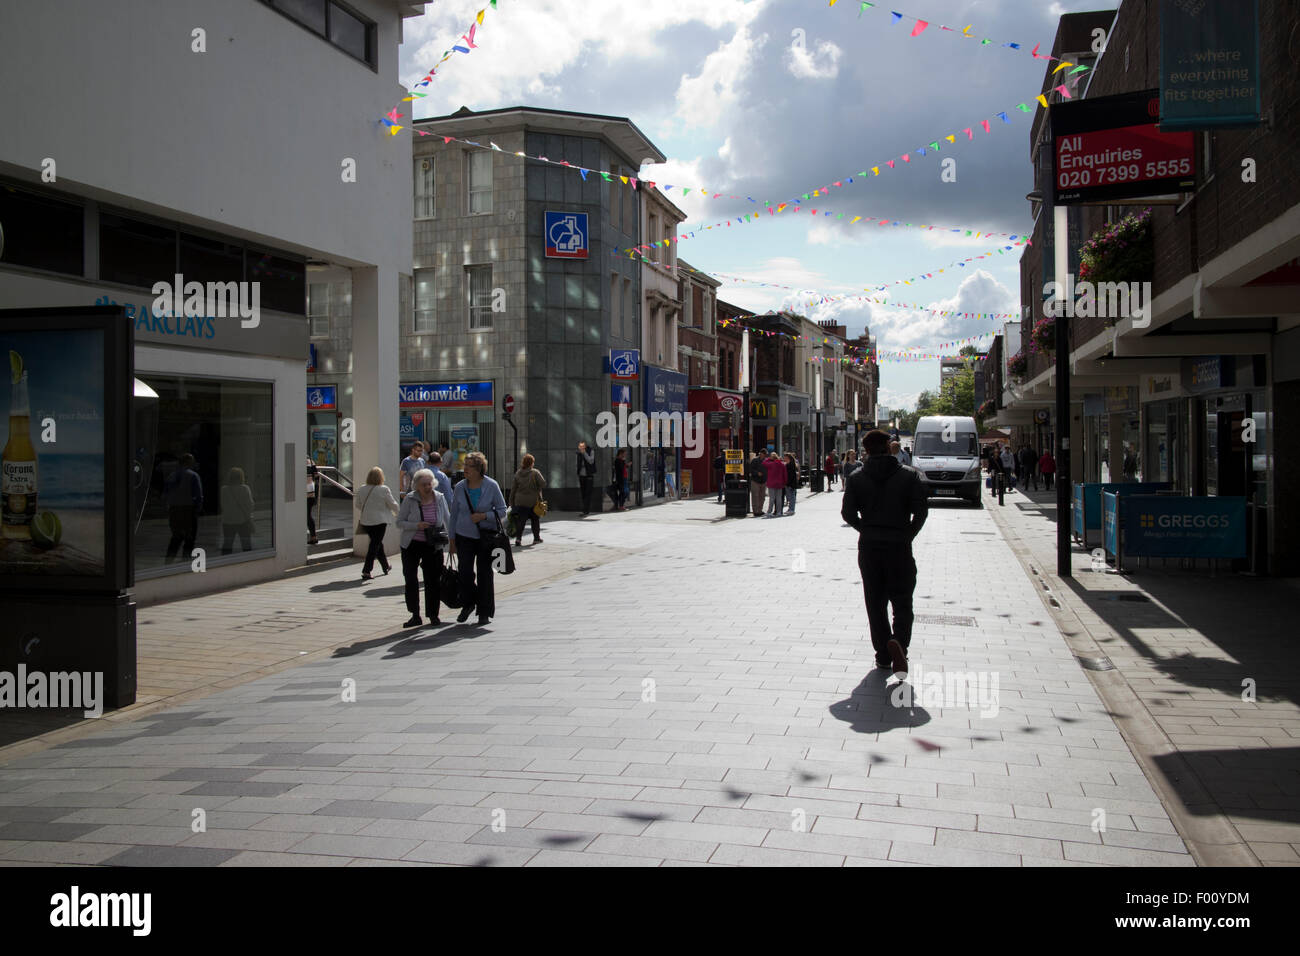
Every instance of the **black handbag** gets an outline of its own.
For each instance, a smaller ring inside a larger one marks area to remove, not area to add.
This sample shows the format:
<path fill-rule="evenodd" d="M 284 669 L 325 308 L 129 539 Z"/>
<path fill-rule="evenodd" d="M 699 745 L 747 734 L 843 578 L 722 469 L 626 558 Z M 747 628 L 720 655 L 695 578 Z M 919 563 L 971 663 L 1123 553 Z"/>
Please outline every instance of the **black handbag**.
<path fill-rule="evenodd" d="M 463 606 L 460 590 L 459 574 L 456 567 L 454 558 L 450 558 L 443 566 L 439 582 L 439 596 L 442 604 L 457 610 Z"/>
<path fill-rule="evenodd" d="M 509 575 L 515 571 L 515 563 L 511 549 L 511 540 L 502 527 L 500 520 L 493 512 L 497 522 L 497 531 L 485 533 L 479 532 L 492 559 L 494 570 L 497 566 L 498 552 L 504 552 L 503 560 L 504 569 L 499 572 L 504 575 Z"/>

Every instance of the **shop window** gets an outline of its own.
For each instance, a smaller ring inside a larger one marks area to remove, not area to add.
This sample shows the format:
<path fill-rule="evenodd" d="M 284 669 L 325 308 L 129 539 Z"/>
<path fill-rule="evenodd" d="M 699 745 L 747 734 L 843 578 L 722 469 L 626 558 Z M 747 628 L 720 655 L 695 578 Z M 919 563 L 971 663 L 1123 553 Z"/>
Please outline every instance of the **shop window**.
<path fill-rule="evenodd" d="M 413 330 L 415 334 L 432 333 L 435 329 L 435 306 L 434 289 L 435 269 L 415 269 L 414 274 L 415 297 Z"/>
<path fill-rule="evenodd" d="M 330 333 L 330 286 L 326 283 L 310 283 L 308 289 L 308 305 L 309 335 L 313 337 L 328 337 Z"/>
<path fill-rule="evenodd" d="M 178 265 L 176 232 L 174 228 L 105 213 L 100 214 L 100 279 L 107 282 L 149 288 L 157 281 L 173 281 Z"/>
<path fill-rule="evenodd" d="M 342 51 L 374 67 L 377 62 L 374 37 L 375 25 L 334 0 L 262 0 L 312 32 L 317 34 Z"/>
<path fill-rule="evenodd" d="M 243 278 L 243 250 L 241 246 L 216 239 L 181 233 L 179 237 L 179 270 L 186 282 L 195 281 L 202 283 L 213 282 L 241 282 Z"/>
<path fill-rule="evenodd" d="M 298 315 L 306 315 L 306 268 L 304 259 L 294 259 L 250 247 L 246 252 L 246 276 L 249 281 L 257 281 L 260 285 L 260 304 L 262 308 L 267 308 Z"/>
<path fill-rule="evenodd" d="M 274 386 L 270 383 L 161 375 L 140 371 L 136 375 L 159 395 L 159 415 L 155 434 L 137 437 L 141 445 L 155 449 L 149 487 L 134 538 L 137 572 L 171 570 L 190 574 L 191 555 L 185 547 L 205 549 L 209 565 L 224 559 L 237 560 L 241 556 L 265 558 L 275 543 L 274 517 L 276 489 L 272 439 Z M 193 456 L 192 477 L 183 472 L 186 455 Z M 306 534 L 306 514 L 302 514 L 300 532 Z"/>
<path fill-rule="evenodd" d="M 493 210 L 492 194 L 493 178 L 492 153 L 485 151 L 475 151 L 467 154 L 466 159 L 468 190 L 468 211 L 470 215 L 490 214 Z"/>
<path fill-rule="evenodd" d="M 492 311 L 492 265 L 487 265 L 465 267 L 465 273 L 470 330 L 486 330 L 493 328 Z"/>
<path fill-rule="evenodd" d="M 0 190 L 0 263 L 27 267 L 74 275 L 83 275 L 84 243 L 84 211 L 81 206 L 36 195 L 4 184 Z"/>
<path fill-rule="evenodd" d="M 426 156 L 414 159 L 414 183 L 415 219 L 436 219 L 435 186 L 435 156 Z"/>

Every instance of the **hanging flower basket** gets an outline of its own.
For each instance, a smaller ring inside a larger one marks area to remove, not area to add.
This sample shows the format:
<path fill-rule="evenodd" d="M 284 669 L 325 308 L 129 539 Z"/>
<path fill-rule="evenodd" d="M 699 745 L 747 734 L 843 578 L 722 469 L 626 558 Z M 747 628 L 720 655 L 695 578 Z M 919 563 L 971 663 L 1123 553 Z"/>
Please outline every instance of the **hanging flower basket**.
<path fill-rule="evenodd" d="M 1044 317 L 1035 324 L 1030 334 L 1030 353 L 1053 353 L 1056 342 L 1056 321 L 1054 317 Z"/>
<path fill-rule="evenodd" d="M 1154 246 L 1151 221 L 1151 209 L 1148 207 L 1140 212 L 1126 216 L 1118 222 L 1106 225 L 1091 237 L 1080 249 L 1079 279 L 1096 283 L 1150 281 L 1154 272 Z"/>
<path fill-rule="evenodd" d="M 1010 376 L 1018 380 L 1023 380 L 1028 370 L 1028 359 L 1022 350 L 1008 360 L 1007 365 L 1008 372 Z"/>

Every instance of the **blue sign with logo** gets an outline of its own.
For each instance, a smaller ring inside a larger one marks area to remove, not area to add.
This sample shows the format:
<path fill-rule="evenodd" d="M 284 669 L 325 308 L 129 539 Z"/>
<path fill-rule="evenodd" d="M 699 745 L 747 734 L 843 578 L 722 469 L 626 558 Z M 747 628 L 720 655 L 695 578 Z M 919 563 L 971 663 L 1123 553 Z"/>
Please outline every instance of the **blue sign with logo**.
<path fill-rule="evenodd" d="M 337 386 L 308 386 L 306 391 L 307 411 L 326 411 L 337 410 Z"/>
<path fill-rule="evenodd" d="M 645 369 L 645 401 L 644 408 L 647 413 L 660 412 L 687 412 L 687 391 L 688 377 L 683 373 L 648 365 Z"/>
<path fill-rule="evenodd" d="M 1119 494 L 1103 492 L 1101 496 L 1102 500 L 1103 524 L 1103 546 L 1108 554 L 1119 555 Z"/>
<path fill-rule="evenodd" d="M 1160 129 L 1165 130 L 1198 130 L 1259 125 L 1261 118 L 1261 92 L 1258 0 L 1168 0 L 1160 5 Z"/>
<path fill-rule="evenodd" d="M 626 384 L 611 384 L 611 404 L 616 407 L 621 405 L 630 406 L 631 402 L 631 386 Z"/>
<path fill-rule="evenodd" d="M 494 407 L 493 382 L 469 382 L 471 383 L 427 384 L 399 384 L 399 407 Z"/>
<path fill-rule="evenodd" d="M 589 254 L 588 217 L 586 213 L 548 211 L 544 212 L 544 234 L 546 245 L 545 257 L 552 258 L 577 259 L 587 259 Z"/>
<path fill-rule="evenodd" d="M 399 437 L 402 442 L 411 442 L 418 438 L 422 438 L 422 432 L 417 432 L 417 427 L 409 416 L 399 416 Z"/>
<path fill-rule="evenodd" d="M 635 380 L 640 376 L 639 349 L 611 349 L 609 360 L 610 372 L 615 380 Z"/>
<path fill-rule="evenodd" d="M 1129 496 L 1124 499 L 1122 520 L 1125 556 L 1229 558 L 1247 557 L 1246 502 L 1244 497 Z"/>

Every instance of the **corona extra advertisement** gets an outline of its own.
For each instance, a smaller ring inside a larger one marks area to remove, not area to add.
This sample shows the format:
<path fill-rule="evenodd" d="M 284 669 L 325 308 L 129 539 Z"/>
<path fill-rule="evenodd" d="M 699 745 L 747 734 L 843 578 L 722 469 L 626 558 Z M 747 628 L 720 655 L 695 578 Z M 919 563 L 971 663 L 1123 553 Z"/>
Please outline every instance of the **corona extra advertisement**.
<path fill-rule="evenodd" d="M 101 576 L 105 569 L 105 473 L 103 405 L 104 397 L 104 337 L 101 331 L 89 330 L 0 332 L 0 356 L 6 357 L 4 381 L 0 389 L 0 477 L 0 575 Z"/>

